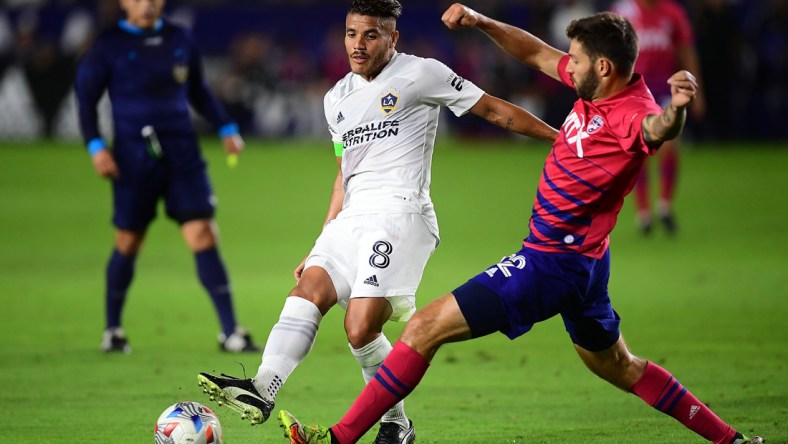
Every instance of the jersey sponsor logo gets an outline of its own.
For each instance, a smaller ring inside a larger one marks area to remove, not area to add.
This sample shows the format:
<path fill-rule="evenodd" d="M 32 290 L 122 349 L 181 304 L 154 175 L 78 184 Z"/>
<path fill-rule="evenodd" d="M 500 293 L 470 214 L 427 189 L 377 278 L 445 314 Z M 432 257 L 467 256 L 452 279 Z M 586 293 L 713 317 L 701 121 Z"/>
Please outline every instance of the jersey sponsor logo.
<path fill-rule="evenodd" d="M 589 133 L 584 130 L 585 125 L 584 116 L 579 115 L 574 111 L 572 111 L 567 118 L 562 126 L 562 129 L 566 135 L 566 139 L 570 149 L 574 146 L 577 157 L 582 158 L 584 157 L 584 150 L 582 141 L 589 137 Z"/>
<path fill-rule="evenodd" d="M 390 91 L 387 94 L 381 97 L 380 102 L 381 109 L 385 114 L 389 114 L 396 110 L 397 104 L 399 100 L 399 96 L 394 93 Z"/>
<path fill-rule="evenodd" d="M 373 275 L 365 279 L 363 283 L 369 285 L 376 286 L 374 287 L 379 287 L 379 284 L 376 275 Z"/>
<path fill-rule="evenodd" d="M 452 73 L 448 79 L 447 78 L 447 83 L 449 83 L 453 88 L 459 92 L 462 91 L 465 80 L 461 77 L 456 74 L 457 73 Z"/>
<path fill-rule="evenodd" d="M 343 134 L 342 138 L 345 149 L 358 144 L 375 140 L 382 139 L 398 135 L 400 124 L 400 120 L 386 120 L 357 127 Z"/>
<path fill-rule="evenodd" d="M 336 119 L 336 124 L 338 124 L 345 120 L 345 118 L 342 113 L 341 111 L 340 111 Z"/>
<path fill-rule="evenodd" d="M 598 130 L 603 126 L 604 126 L 604 121 L 602 117 L 598 115 L 595 115 L 591 120 L 588 125 L 586 131 L 588 135 L 592 134 Z"/>
<path fill-rule="evenodd" d="M 176 64 L 173 66 L 172 73 L 174 78 L 176 82 L 181 83 L 181 84 L 186 82 L 188 78 L 189 73 L 189 69 L 187 65 L 183 64 Z"/>
<path fill-rule="evenodd" d="M 526 267 L 526 258 L 521 255 L 514 254 L 503 258 L 499 263 L 485 271 L 488 276 L 492 277 L 500 271 L 505 278 L 511 277 L 512 275 L 510 268 L 514 268 L 520 270 Z"/>

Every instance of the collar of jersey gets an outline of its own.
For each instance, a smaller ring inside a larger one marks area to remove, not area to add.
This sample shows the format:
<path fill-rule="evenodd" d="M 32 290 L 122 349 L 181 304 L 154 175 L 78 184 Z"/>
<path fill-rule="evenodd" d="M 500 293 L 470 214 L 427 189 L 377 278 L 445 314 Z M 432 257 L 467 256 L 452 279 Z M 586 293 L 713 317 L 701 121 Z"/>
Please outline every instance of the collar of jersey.
<path fill-rule="evenodd" d="M 119 20 L 119 27 L 125 31 L 132 34 L 139 35 L 154 33 L 160 31 L 163 26 L 163 21 L 160 17 L 156 22 L 152 30 L 143 29 L 132 24 L 125 20 Z"/>

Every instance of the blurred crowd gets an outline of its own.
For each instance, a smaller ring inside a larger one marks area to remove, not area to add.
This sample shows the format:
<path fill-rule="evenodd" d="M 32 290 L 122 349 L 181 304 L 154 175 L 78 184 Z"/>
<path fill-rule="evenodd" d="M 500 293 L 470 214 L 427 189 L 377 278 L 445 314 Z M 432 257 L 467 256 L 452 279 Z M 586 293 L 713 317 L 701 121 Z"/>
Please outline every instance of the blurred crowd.
<path fill-rule="evenodd" d="M 206 74 L 214 90 L 248 137 L 328 137 L 321 100 L 326 90 L 349 70 L 343 47 L 343 26 L 348 0 L 236 0 L 230 3 L 218 0 L 167 1 L 167 17 L 192 28 L 205 57 Z M 703 121 L 690 122 L 686 135 L 698 141 L 742 139 L 773 140 L 786 139 L 788 128 L 781 120 L 788 112 L 788 0 L 684 0 L 695 30 L 708 111 Z M 74 69 L 79 57 L 102 28 L 114 25 L 120 17 L 117 0 L 0 0 L 0 140 L 51 138 L 79 139 L 73 88 Z M 398 24 L 401 34 L 398 51 L 437 58 L 490 93 L 521 105 L 558 127 L 575 98 L 574 92 L 516 63 L 476 31 L 452 32 L 444 28 L 439 17 L 451 1 L 403 1 L 404 13 Z M 465 3 L 485 13 L 522 27 L 558 47 L 568 47 L 563 31 L 570 20 L 608 8 L 611 2 L 602 0 L 472 0 Z M 446 116 L 450 130 L 467 137 L 500 136 L 504 133 L 475 119 Z M 108 134 L 111 130 L 108 116 L 101 121 Z M 202 130 L 209 130 L 203 121 L 196 120 Z M 109 112 L 106 100 L 102 109 Z"/>

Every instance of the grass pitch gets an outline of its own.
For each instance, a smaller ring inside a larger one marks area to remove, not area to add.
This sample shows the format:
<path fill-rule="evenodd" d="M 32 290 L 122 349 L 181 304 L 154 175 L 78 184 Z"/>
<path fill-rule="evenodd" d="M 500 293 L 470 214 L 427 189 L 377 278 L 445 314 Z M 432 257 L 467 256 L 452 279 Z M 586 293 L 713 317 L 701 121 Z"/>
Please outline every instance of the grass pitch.
<path fill-rule="evenodd" d="M 228 355 L 217 351 L 218 321 L 196 278 L 193 260 L 175 225 L 161 217 L 152 226 L 137 267 L 123 320 L 134 350 L 131 355 L 105 355 L 97 349 L 103 327 L 103 270 L 111 248 L 110 187 L 95 175 L 86 153 L 74 143 L 0 144 L 0 385 L 0 442 L 39 443 L 152 443 L 153 424 L 161 411 L 178 400 L 193 400 L 213 406 L 195 385 L 198 371 L 255 374 L 259 355 Z M 788 236 L 785 229 L 788 152 L 783 146 L 697 146 L 683 153 L 677 210 L 680 234 L 672 239 L 659 230 L 646 239 L 636 233 L 631 201 L 627 201 L 612 241 L 611 297 L 623 320 L 622 329 L 634 352 L 662 364 L 722 417 L 745 433 L 757 432 L 773 443 L 788 443 L 788 332 L 784 326 L 788 313 Z M 703 442 L 679 424 L 591 375 L 576 356 L 559 320 L 553 318 L 514 342 L 498 335 L 442 348 L 420 387 L 405 401 L 420 443 L 654 443 Z M 335 169 L 332 151 L 327 142 L 251 142 L 235 170 L 228 170 L 216 139 L 203 144 L 219 201 L 222 253 L 232 280 L 239 321 L 262 343 L 278 316 L 284 297 L 294 284 L 292 269 L 308 253 L 324 218 Z M 419 295 L 420 306 L 449 290 L 517 248 L 527 232 L 528 216 L 547 147 L 539 143 L 518 141 L 461 143 L 444 141 L 434 152 L 433 191 L 444 241 L 427 267 Z M 330 425 L 341 417 L 362 386 L 361 374 L 343 339 L 341 308 L 337 308 L 324 319 L 314 350 L 282 389 L 276 407 L 289 409 L 306 421 Z M 227 443 L 284 442 L 275 421 L 251 428 L 225 408 L 217 408 Z M 402 325 L 389 324 L 386 335 L 394 341 Z M 372 442 L 374 431 L 361 442 Z"/>

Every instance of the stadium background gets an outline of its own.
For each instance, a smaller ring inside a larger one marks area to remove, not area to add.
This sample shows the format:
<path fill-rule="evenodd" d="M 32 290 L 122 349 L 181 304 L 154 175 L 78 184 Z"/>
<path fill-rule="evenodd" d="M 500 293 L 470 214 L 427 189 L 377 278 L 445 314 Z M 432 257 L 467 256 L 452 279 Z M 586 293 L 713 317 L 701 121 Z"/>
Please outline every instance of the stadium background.
<path fill-rule="evenodd" d="M 154 420 L 170 404 L 185 399 L 208 403 L 194 381 L 197 371 L 254 374 L 259 355 L 228 356 L 216 350 L 216 318 L 194 275 L 194 264 L 174 224 L 162 219 L 152 224 L 123 319 L 134 350 L 131 355 L 103 355 L 97 348 L 103 326 L 102 276 L 112 237 L 109 186 L 95 175 L 78 135 L 70 80 L 77 55 L 94 31 L 116 19 L 116 0 L 39 2 L 6 0 L 0 4 L 0 389 L 0 443 L 150 443 Z M 686 130 L 677 209 L 681 231 L 674 239 L 659 231 L 647 239 L 638 234 L 631 202 L 625 205 L 611 243 L 614 254 L 611 293 L 632 349 L 666 367 L 725 419 L 774 443 L 788 443 L 788 366 L 786 216 L 788 183 L 785 114 L 786 0 L 706 0 L 689 2 L 699 37 L 712 113 Z M 304 257 L 319 231 L 336 169 L 319 102 L 326 88 L 348 69 L 341 48 L 341 27 L 347 2 L 290 0 L 285 2 L 217 1 L 171 2 L 167 15 L 191 23 L 205 51 L 211 82 L 246 125 L 247 147 L 236 170 L 227 168 L 218 138 L 201 123 L 203 146 L 219 201 L 223 253 L 232 280 L 239 320 L 262 341 L 279 315 L 283 296 L 293 287 L 292 268 Z M 421 443 L 673 443 L 702 441 L 678 424 L 592 376 L 574 354 L 559 319 L 551 319 L 515 342 L 498 335 L 442 348 L 424 382 L 407 400 Z M 426 269 L 417 302 L 421 306 L 518 247 L 526 228 L 535 186 L 549 146 L 496 132 L 472 117 L 454 119 L 444 111 L 445 124 L 435 151 L 432 188 L 443 240 Z M 450 33 L 438 21 L 446 2 L 406 1 L 401 51 L 437 56 L 489 91 L 511 98 L 559 125 L 574 96 L 506 59 L 477 32 Z M 331 423 L 343 413 L 361 387 L 357 364 L 348 352 L 339 309 L 325 317 L 315 347 L 281 392 L 277 403 L 310 422 Z M 469 1 L 482 10 L 528 28 L 550 40 L 551 19 L 592 6 L 590 2 L 497 1 Z M 275 423 L 252 428 L 223 408 L 217 409 L 227 443 L 284 442 Z M 40 96 L 52 123 L 49 133 L 33 102 Z M 397 338 L 401 324 L 386 325 L 387 337 Z M 721 15 L 707 12 L 713 3 L 723 7 Z"/>
<path fill-rule="evenodd" d="M 168 1 L 167 16 L 192 28 L 206 57 L 206 68 L 210 82 L 250 137 L 326 137 L 320 105 L 324 91 L 348 70 L 341 39 L 346 1 L 331 0 L 255 1 Z M 703 122 L 692 122 L 686 135 L 697 140 L 762 139 L 784 139 L 788 133 L 783 117 L 788 111 L 788 3 L 784 0 L 685 0 L 696 31 L 709 112 Z M 0 139 L 78 138 L 74 101 L 71 89 L 75 61 L 97 31 L 118 21 L 117 0 L 7 0 L 0 12 L 0 110 Z M 494 50 L 479 32 L 451 33 L 438 20 L 449 1 L 406 1 L 399 50 L 440 59 L 488 91 L 529 108 L 555 126 L 562 122 L 573 94 Z M 512 1 L 490 1 L 472 0 L 467 2 L 484 12 L 529 30 L 558 47 L 568 47 L 562 33 L 569 19 L 607 7 L 612 0 Z M 500 134 L 475 121 L 451 127 L 463 134 Z"/>

